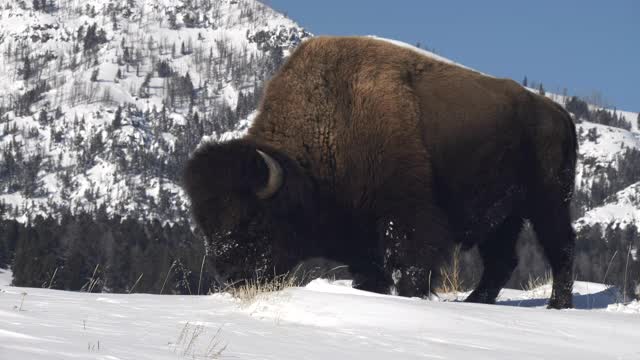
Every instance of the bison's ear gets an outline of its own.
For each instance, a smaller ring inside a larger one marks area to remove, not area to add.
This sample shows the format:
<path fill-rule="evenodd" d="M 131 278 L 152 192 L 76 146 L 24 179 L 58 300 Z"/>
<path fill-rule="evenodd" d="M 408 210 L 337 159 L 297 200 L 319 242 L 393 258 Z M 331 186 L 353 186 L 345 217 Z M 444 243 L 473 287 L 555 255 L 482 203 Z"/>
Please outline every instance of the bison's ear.
<path fill-rule="evenodd" d="M 258 198 L 263 200 L 271 198 L 280 188 L 283 182 L 283 172 L 282 168 L 278 162 L 272 157 L 264 152 L 260 150 L 256 150 L 261 157 L 264 161 L 267 167 L 269 173 L 267 182 L 263 187 L 256 191 L 256 195 Z"/>

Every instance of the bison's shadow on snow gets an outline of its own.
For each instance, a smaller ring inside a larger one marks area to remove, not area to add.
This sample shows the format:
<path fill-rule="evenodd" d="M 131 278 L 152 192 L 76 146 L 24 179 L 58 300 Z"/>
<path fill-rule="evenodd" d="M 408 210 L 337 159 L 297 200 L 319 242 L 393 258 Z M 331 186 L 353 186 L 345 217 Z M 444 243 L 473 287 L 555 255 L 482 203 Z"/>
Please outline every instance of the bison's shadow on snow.
<path fill-rule="evenodd" d="M 585 294 L 573 293 L 573 305 L 575 309 L 587 310 L 596 309 L 606 309 L 608 306 L 619 302 L 618 295 L 615 288 L 610 288 L 595 293 Z M 511 300 L 500 300 L 496 301 L 496 304 L 500 305 L 520 307 L 543 307 L 548 305 L 548 299 L 546 295 L 529 299 Z"/>

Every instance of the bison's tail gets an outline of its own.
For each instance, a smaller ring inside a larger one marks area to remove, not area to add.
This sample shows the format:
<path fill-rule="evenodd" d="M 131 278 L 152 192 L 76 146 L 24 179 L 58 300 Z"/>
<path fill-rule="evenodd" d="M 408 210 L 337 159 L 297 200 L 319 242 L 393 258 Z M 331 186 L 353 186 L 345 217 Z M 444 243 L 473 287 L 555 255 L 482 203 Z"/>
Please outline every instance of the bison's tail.
<path fill-rule="evenodd" d="M 531 156 L 530 160 L 534 170 L 531 186 L 531 201 L 540 202 L 539 196 L 548 199 L 561 199 L 563 204 L 571 201 L 575 186 L 575 178 L 577 158 L 578 144 L 574 121 L 566 110 L 556 103 L 546 98 L 531 94 L 532 107 L 528 108 L 528 115 L 533 117 L 530 129 L 526 139 L 527 153 Z"/>
<path fill-rule="evenodd" d="M 563 182 L 566 187 L 566 197 L 565 201 L 570 202 L 573 195 L 575 186 L 575 177 L 578 152 L 578 143 L 575 124 L 573 119 L 569 113 L 557 103 L 553 102 L 553 103 L 558 109 L 562 115 L 562 119 L 565 131 L 564 132 L 565 140 L 563 144 L 564 146 L 563 152 L 564 160 L 562 165 L 561 176 Z"/>

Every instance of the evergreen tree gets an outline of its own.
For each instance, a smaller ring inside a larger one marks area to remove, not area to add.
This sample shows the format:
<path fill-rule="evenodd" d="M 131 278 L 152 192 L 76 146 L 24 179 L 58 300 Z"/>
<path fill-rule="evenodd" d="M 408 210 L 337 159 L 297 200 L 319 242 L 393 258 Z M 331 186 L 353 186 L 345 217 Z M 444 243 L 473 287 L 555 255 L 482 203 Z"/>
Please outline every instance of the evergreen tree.
<path fill-rule="evenodd" d="M 527 76 L 525 76 L 522 83 L 523 86 L 526 87 L 528 86 L 528 81 Z"/>
<path fill-rule="evenodd" d="M 112 26 L 113 30 L 117 30 L 118 29 L 118 25 L 117 16 L 115 10 L 111 12 L 111 18 Z M 123 40 L 124 42 L 124 37 Z"/>
<path fill-rule="evenodd" d="M 542 83 L 540 83 L 539 86 L 539 94 L 544 96 L 546 94 Z"/>
<path fill-rule="evenodd" d="M 83 47 L 84 51 L 94 50 L 93 49 L 100 44 L 107 42 L 106 36 L 106 32 L 102 29 L 98 30 L 96 22 L 88 27 L 83 41 Z M 80 29 L 79 34 L 80 36 Z"/>
<path fill-rule="evenodd" d="M 115 129 L 117 129 L 121 127 L 122 125 L 122 107 L 120 106 L 118 106 L 115 112 L 114 119 L 112 123 L 112 127 Z"/>
<path fill-rule="evenodd" d="M 584 119 L 589 120 L 591 116 L 590 117 L 590 112 L 587 104 L 576 96 L 572 96 L 567 102 L 566 107 L 567 111 L 572 113 L 579 119 Z"/>
<path fill-rule="evenodd" d="M 40 110 L 39 114 L 38 121 L 41 125 L 45 125 L 49 122 L 46 110 L 44 108 Z"/>
<path fill-rule="evenodd" d="M 33 223 L 28 224 L 20 230 L 16 246 L 15 260 L 12 267 L 14 279 L 13 284 L 17 286 L 34 287 L 42 287 L 49 284 L 52 274 L 60 264 L 60 259 L 58 255 L 59 247 L 59 238 L 54 226 L 55 220 L 50 219 L 46 220 L 38 216 Z"/>
<path fill-rule="evenodd" d="M 156 65 L 156 69 L 158 73 L 158 77 L 165 78 L 171 77 L 173 74 L 173 70 L 168 62 L 164 60 L 162 60 Z"/>
<path fill-rule="evenodd" d="M 139 90 L 139 96 L 142 98 L 148 98 L 149 96 L 149 87 L 152 76 L 152 72 L 149 72 L 145 77 L 141 86 Z"/>
<path fill-rule="evenodd" d="M 168 14 L 168 18 L 170 29 L 176 29 L 178 28 L 177 23 L 177 18 L 175 13 L 173 12 L 169 12 Z"/>
<path fill-rule="evenodd" d="M 9 266 L 10 262 L 10 255 L 8 247 L 7 240 L 2 232 L 0 232 L 0 269 L 5 269 Z M 0 230 L 3 230 L 4 224 L 4 223 L 0 221 Z"/>
<path fill-rule="evenodd" d="M 90 78 L 90 81 L 95 82 L 97 82 L 99 74 L 99 68 L 97 68 L 93 70 Z"/>
<path fill-rule="evenodd" d="M 24 80 L 28 80 L 33 74 L 34 71 L 32 67 L 31 60 L 29 54 L 24 57 L 23 63 L 23 67 L 21 71 Z"/>

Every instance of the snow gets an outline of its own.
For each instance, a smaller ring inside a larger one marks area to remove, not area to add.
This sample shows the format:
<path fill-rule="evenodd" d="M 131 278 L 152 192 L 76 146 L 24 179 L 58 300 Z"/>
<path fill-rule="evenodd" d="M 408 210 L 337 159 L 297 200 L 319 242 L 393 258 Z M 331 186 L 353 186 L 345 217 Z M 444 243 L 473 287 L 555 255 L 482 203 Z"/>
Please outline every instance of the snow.
<path fill-rule="evenodd" d="M 429 51 L 409 44 L 401 41 L 380 37 L 374 35 L 370 35 L 369 37 L 378 40 L 388 42 L 397 46 L 412 50 L 425 56 L 438 61 L 470 70 L 477 72 L 480 72 L 476 70 L 463 65 Z M 491 75 L 484 74 L 483 75 L 489 76 Z"/>
<path fill-rule="evenodd" d="M 1 269 L 0 267 L 0 286 L 7 286 L 11 284 L 12 280 L 12 273 L 10 269 Z"/>
<path fill-rule="evenodd" d="M 627 225 L 640 223 L 640 192 L 640 182 L 633 184 L 617 193 L 613 196 L 603 205 L 587 211 L 584 216 L 575 222 L 577 230 L 586 225 L 592 226 L 597 223 L 604 224 L 613 224 L 619 226 L 624 229 Z"/>
<path fill-rule="evenodd" d="M 41 289 L 0 286 L 0 359 L 179 359 L 183 358 L 288 359 L 326 359 L 331 357 L 345 359 L 457 359 L 471 356 L 475 359 L 530 359 L 551 358 L 609 359 L 636 359 L 640 356 L 638 324 L 639 303 L 633 302 L 626 306 L 614 303 L 608 288 L 600 284 L 576 283 L 575 300 L 584 310 L 544 310 L 544 288 L 528 291 L 504 290 L 499 302 L 502 306 L 426 300 L 373 294 L 351 288 L 349 282 L 334 282 L 318 279 L 303 288 L 289 288 L 277 293 L 264 294 L 250 304 L 244 304 L 226 294 L 203 296 L 179 296 L 139 294 L 94 294 Z M 588 303 L 581 300 L 588 298 L 598 300 Z"/>
<path fill-rule="evenodd" d="M 640 141 L 638 134 L 627 131 L 623 129 L 607 126 L 589 122 L 583 122 L 577 125 L 577 131 L 586 134 L 591 129 L 597 130 L 598 137 L 596 141 L 585 141 L 580 144 L 580 152 L 596 159 L 603 164 L 609 162 L 614 159 L 621 149 L 628 148 L 640 148 Z"/>

